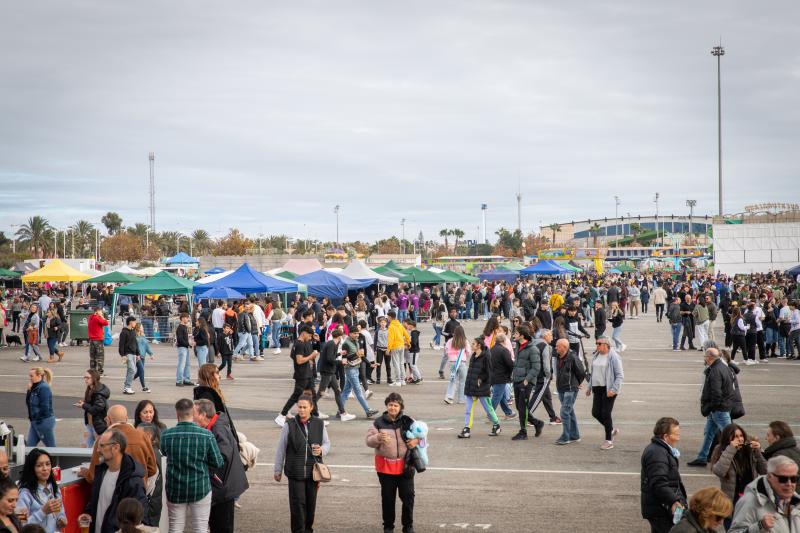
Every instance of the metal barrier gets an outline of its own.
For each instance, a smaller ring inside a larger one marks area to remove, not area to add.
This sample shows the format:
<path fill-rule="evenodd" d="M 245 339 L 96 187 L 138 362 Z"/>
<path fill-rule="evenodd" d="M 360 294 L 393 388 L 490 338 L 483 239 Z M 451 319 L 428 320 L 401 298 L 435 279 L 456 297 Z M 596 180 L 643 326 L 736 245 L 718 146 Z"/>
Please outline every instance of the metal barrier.
<path fill-rule="evenodd" d="M 144 334 L 147 339 L 154 342 L 172 342 L 175 337 L 175 331 L 177 327 L 178 321 L 177 317 L 163 316 L 147 316 L 143 317 L 137 316 L 137 320 L 143 327 Z"/>

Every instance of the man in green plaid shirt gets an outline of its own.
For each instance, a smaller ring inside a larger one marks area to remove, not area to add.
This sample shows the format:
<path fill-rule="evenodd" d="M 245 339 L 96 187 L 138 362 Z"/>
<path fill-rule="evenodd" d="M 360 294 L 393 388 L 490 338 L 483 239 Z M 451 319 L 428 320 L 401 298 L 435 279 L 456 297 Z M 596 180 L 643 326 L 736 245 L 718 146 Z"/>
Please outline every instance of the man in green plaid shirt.
<path fill-rule="evenodd" d="M 193 423 L 193 401 L 188 399 L 181 399 L 175 405 L 178 423 L 175 427 L 167 429 L 161 433 L 161 451 L 167 458 L 166 491 L 169 520 L 169 532 L 184 532 L 187 510 L 190 510 L 192 517 L 191 531 L 195 533 L 207 533 L 211 502 L 211 485 L 209 469 L 222 467 L 224 461 L 213 434 L 209 431 Z"/>

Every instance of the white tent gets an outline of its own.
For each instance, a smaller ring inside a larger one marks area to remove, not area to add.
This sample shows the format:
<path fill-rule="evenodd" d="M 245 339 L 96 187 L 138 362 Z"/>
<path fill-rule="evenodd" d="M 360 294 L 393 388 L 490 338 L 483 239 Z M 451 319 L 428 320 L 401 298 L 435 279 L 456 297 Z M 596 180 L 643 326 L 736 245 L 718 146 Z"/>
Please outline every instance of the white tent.
<path fill-rule="evenodd" d="M 390 284 L 394 284 L 398 283 L 398 279 L 394 277 L 383 275 L 376 272 L 367 267 L 363 261 L 354 258 L 340 273 L 353 279 L 360 280 L 375 280 L 381 283 Z"/>
<path fill-rule="evenodd" d="M 206 276 L 197 280 L 196 283 L 201 284 L 205 284 L 213 282 L 225 277 L 229 275 L 235 271 L 233 270 L 226 270 L 226 271 L 219 273 Z"/>
<path fill-rule="evenodd" d="M 322 269 L 322 266 L 318 259 L 314 258 L 307 259 L 290 259 L 287 263 L 283 265 L 282 270 L 290 272 L 298 276 L 317 271 Z"/>
<path fill-rule="evenodd" d="M 162 271 L 162 269 L 157 267 L 147 267 L 133 272 L 133 274 L 142 276 L 146 277 L 150 277 L 155 275 Z"/>
<path fill-rule="evenodd" d="M 132 274 L 136 275 L 138 271 L 134 269 L 128 265 L 123 265 L 123 266 L 113 271 L 125 274 Z"/>

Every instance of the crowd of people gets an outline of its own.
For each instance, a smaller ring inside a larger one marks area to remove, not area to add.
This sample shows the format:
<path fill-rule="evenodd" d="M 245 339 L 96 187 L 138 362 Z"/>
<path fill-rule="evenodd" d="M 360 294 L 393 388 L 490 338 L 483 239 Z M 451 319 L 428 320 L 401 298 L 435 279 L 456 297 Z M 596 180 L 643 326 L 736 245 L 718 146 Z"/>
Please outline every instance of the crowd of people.
<path fill-rule="evenodd" d="M 384 531 L 394 531 L 396 496 L 402 501 L 402 532 L 413 533 L 414 477 L 409 458 L 421 441 L 409 431 L 414 420 L 404 413 L 404 399 L 398 392 L 387 393 L 382 414 L 368 404 L 384 374 L 388 387 L 420 386 L 425 381 L 419 363 L 421 329 L 430 321 L 430 348 L 441 353 L 437 378 L 448 381 L 443 404 L 464 406 L 464 425 L 457 438 L 472 438 L 476 403 L 491 422 L 488 437 L 500 437 L 505 421 L 518 426 L 511 441 L 527 440 L 529 427 L 538 438 L 547 424 L 562 427 L 556 446 L 582 442 L 574 406 L 581 392 L 592 399 L 591 413 L 604 430 L 600 450 L 611 451 L 620 432 L 613 420 L 613 409 L 624 383 L 624 321 L 644 319 L 668 323 L 672 350 L 702 350 L 705 364 L 699 410 L 706 419 L 703 444 L 689 466 L 709 468 L 720 480 L 720 488 L 705 488 L 688 498 L 680 479 L 678 443 L 681 429 L 677 420 L 666 416 L 656 422 L 651 443 L 642 454 L 641 513 L 655 531 L 794 531 L 800 529 L 800 497 L 795 493 L 800 452 L 790 426 L 778 419 L 770 424 L 765 448 L 736 421 L 745 416 L 735 356 L 741 350 L 745 365 L 763 364 L 773 359 L 800 359 L 800 285 L 779 273 L 737 277 L 685 271 L 628 276 L 604 276 L 588 273 L 570 277 L 425 287 L 398 286 L 354 294 L 340 302 L 297 295 L 284 306 L 277 300 L 253 297 L 240 301 L 202 301 L 191 307 L 178 302 L 179 323 L 174 333 L 177 354 L 176 387 L 194 386 L 194 397 L 176 402 L 177 427 L 165 429 L 152 402 L 141 401 L 131 425 L 124 406 L 109 406 L 110 390 L 102 383 L 109 312 L 101 297 L 89 321 L 89 368 L 85 373 L 86 393 L 75 405 L 83 411 L 87 446 L 93 447 L 92 465 L 84 474 L 93 487 L 92 500 L 81 519 L 92 522 L 96 531 L 117 531 L 127 515 L 147 526 L 157 526 L 161 511 L 161 483 L 165 486 L 170 531 L 183 531 L 189 513 L 192 531 L 232 531 L 235 502 L 248 487 L 246 468 L 254 464 L 244 436 L 236 431 L 220 386 L 220 371 L 231 381 L 246 363 L 261 363 L 268 348 L 277 356 L 287 347 L 292 364 L 293 391 L 274 420 L 281 428 L 274 464 L 275 481 L 287 477 L 292 531 L 309 531 L 313 525 L 322 462 L 332 446 L 326 428 L 334 418 L 343 423 L 358 417 L 345 408 L 352 397 L 371 423 L 365 444 L 375 450 L 375 467 L 380 481 Z M 38 361 L 38 333 L 46 332 L 52 366 L 62 359 L 68 302 L 58 286 L 35 293 L 3 294 L 0 325 L 25 333 L 23 361 Z M 133 300 L 127 303 L 117 349 L 126 369 L 122 394 L 133 395 L 134 379 L 146 394 L 145 363 L 154 340 L 144 325 L 153 302 Z M 20 482 L 17 497 L 28 510 L 28 521 L 55 531 L 66 520 L 57 503 L 31 504 L 39 492 L 59 501 L 57 484 L 49 484 L 47 452 L 31 453 L 27 485 Z M 33 367 L 28 374 L 29 445 L 55 446 L 56 419 L 52 403 L 52 367 Z M 464 330 L 469 321 L 482 321 L 482 334 L 470 340 Z M 326 397 L 335 400 L 336 414 L 325 413 L 319 402 Z M 193 360 L 198 365 L 198 384 L 191 380 Z M 553 383 L 560 403 L 556 412 L 550 387 Z M 548 419 L 534 416 L 541 403 Z M 160 456 L 166 457 L 166 472 L 160 472 Z M 714 333 L 721 321 L 724 339 Z M 594 336 L 594 345 L 588 349 L 583 342 Z"/>

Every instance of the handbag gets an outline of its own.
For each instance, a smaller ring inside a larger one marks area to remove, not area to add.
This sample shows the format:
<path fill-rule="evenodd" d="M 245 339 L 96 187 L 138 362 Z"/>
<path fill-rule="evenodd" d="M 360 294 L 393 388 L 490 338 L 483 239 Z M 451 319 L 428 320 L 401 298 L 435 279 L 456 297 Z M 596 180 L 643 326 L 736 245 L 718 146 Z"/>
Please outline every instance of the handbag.
<path fill-rule="evenodd" d="M 34 328 L 30 328 L 27 330 L 27 334 L 28 344 L 30 345 L 34 345 L 38 344 L 38 330 Z"/>
<path fill-rule="evenodd" d="M 329 467 L 323 463 L 317 456 L 313 455 L 313 449 L 312 451 L 312 458 L 314 459 L 314 463 L 312 467 L 312 480 L 315 482 L 319 482 L 326 483 L 331 481 L 332 477 Z M 303 432 L 306 438 L 306 444 L 310 451 L 312 447 L 308 441 L 308 435 L 304 432 Z"/>
<path fill-rule="evenodd" d="M 459 368 L 462 356 L 464 349 L 460 349 L 457 359 L 454 366 L 452 368 L 450 374 L 450 380 L 451 382 L 455 381 L 457 373 L 458 368 Z"/>
<path fill-rule="evenodd" d="M 416 448 L 408 449 L 405 456 L 404 465 L 404 474 L 406 477 L 410 477 L 414 475 L 414 473 L 420 473 L 425 471 L 426 467 Z"/>

